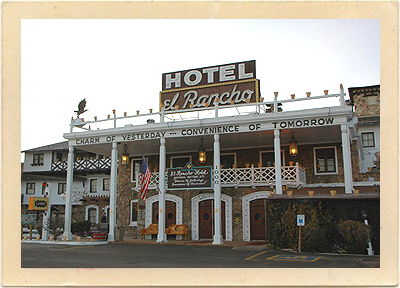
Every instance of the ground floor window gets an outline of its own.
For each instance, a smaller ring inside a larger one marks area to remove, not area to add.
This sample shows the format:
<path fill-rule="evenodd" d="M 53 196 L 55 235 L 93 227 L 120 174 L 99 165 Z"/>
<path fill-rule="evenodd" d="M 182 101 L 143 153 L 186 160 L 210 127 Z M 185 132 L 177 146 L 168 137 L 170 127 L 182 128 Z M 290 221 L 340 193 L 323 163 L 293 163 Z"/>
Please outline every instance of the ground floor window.
<path fill-rule="evenodd" d="M 134 200 L 133 199 L 130 203 L 130 226 L 137 226 L 138 216 L 138 199 Z"/>
<path fill-rule="evenodd" d="M 94 205 L 90 205 L 86 207 L 85 219 L 89 221 L 94 224 L 98 224 L 99 217 L 99 213 L 98 206 Z"/>

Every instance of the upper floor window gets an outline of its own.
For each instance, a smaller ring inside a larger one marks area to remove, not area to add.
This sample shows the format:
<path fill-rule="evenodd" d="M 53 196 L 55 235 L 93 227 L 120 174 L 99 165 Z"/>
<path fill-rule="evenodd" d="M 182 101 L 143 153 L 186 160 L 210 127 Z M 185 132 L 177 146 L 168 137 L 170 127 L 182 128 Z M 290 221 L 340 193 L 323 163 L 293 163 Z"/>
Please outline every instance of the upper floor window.
<path fill-rule="evenodd" d="M 35 183 L 27 183 L 26 186 L 26 194 L 33 194 L 31 195 L 35 194 Z"/>
<path fill-rule="evenodd" d="M 171 168 L 174 168 L 185 167 L 185 166 L 188 162 L 192 162 L 192 157 L 190 156 L 174 156 L 176 157 L 171 157 Z"/>
<path fill-rule="evenodd" d="M 97 179 L 90 179 L 90 193 L 97 193 Z"/>
<path fill-rule="evenodd" d="M 314 147 L 314 156 L 315 174 L 337 174 L 338 171 L 337 166 L 337 162 L 336 147 Z"/>
<path fill-rule="evenodd" d="M 363 133 L 361 134 L 362 138 L 362 143 L 364 148 L 369 147 L 375 147 L 374 133 L 372 132 L 366 132 L 368 133 Z"/>
<path fill-rule="evenodd" d="M 109 191 L 110 181 L 110 179 L 108 178 L 104 178 L 103 181 L 103 191 Z"/>
<path fill-rule="evenodd" d="M 136 182 L 141 176 L 141 171 L 142 159 L 135 159 L 131 160 L 131 169 L 132 182 Z M 146 161 L 147 162 L 148 162 L 147 158 Z"/>
<path fill-rule="evenodd" d="M 58 183 L 58 195 L 60 195 L 64 193 L 66 193 L 66 183 Z"/>
<path fill-rule="evenodd" d="M 234 153 L 221 153 L 220 158 L 220 163 L 224 169 L 233 168 L 236 163 L 236 154 Z"/>
<path fill-rule="evenodd" d="M 273 151 L 261 151 L 260 154 L 260 162 L 262 165 L 262 167 L 274 167 L 275 165 L 275 152 Z M 281 166 L 285 166 L 285 163 L 284 150 L 281 150 Z"/>
<path fill-rule="evenodd" d="M 33 157 L 33 165 L 43 165 L 44 163 L 44 154 L 42 153 L 40 154 L 34 154 Z"/>

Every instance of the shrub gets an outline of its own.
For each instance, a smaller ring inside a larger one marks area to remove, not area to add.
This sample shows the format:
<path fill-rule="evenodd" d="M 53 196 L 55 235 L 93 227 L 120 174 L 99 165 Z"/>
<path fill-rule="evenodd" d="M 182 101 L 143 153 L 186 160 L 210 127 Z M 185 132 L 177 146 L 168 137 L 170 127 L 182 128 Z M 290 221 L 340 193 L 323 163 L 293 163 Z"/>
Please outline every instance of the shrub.
<path fill-rule="evenodd" d="M 345 221 L 341 222 L 337 225 L 337 229 L 339 233 L 343 239 L 343 248 L 347 253 L 356 254 L 366 254 L 368 245 L 369 235 L 369 228 L 362 223 L 356 221 L 350 220 Z"/>
<path fill-rule="evenodd" d="M 89 221 L 79 221 L 81 222 L 72 223 L 71 228 L 71 232 L 74 234 L 80 235 L 84 235 L 85 231 L 86 233 L 90 232 L 91 222 Z"/>

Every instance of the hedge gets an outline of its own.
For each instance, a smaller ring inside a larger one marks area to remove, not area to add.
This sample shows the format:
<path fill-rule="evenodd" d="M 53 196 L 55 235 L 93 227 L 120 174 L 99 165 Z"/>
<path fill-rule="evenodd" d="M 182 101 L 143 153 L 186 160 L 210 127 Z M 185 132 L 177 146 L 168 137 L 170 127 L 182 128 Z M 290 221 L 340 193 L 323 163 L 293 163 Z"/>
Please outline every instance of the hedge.
<path fill-rule="evenodd" d="M 266 203 L 267 242 L 281 248 L 285 248 L 298 249 L 298 228 L 296 224 L 296 215 L 301 214 L 305 215 L 305 224 L 302 235 L 302 251 L 307 252 L 341 252 L 363 254 L 367 254 L 364 238 L 365 233 L 369 234 L 375 254 L 379 254 L 380 246 L 380 233 L 379 200 L 346 200 L 340 199 L 318 200 L 289 200 L 268 199 Z M 363 210 L 367 211 L 367 217 L 369 224 L 369 229 L 365 226 L 363 217 L 361 213 Z M 350 236 L 343 231 L 351 229 L 353 234 Z M 345 228 L 343 223 L 347 223 L 347 228 Z M 349 220 L 354 222 L 345 222 Z"/>

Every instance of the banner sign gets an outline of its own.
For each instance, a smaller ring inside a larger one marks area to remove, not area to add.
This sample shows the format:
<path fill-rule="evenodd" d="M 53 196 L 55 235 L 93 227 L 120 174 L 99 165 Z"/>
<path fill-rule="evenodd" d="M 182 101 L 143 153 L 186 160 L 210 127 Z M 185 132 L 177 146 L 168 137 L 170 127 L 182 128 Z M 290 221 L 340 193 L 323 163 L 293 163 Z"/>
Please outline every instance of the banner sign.
<path fill-rule="evenodd" d="M 43 211 L 47 211 L 48 209 L 48 198 L 44 197 L 30 197 L 29 202 L 28 210 Z"/>
<path fill-rule="evenodd" d="M 195 167 L 189 162 L 182 168 L 169 168 L 167 171 L 167 189 L 208 189 L 212 188 L 212 166 Z"/>
<path fill-rule="evenodd" d="M 162 90 L 160 93 L 160 106 L 164 106 L 165 111 L 206 107 L 210 107 L 216 105 L 230 105 L 244 103 L 259 102 L 259 80 L 256 79 L 255 60 L 249 61 L 222 65 L 168 73 L 162 74 Z"/>
<path fill-rule="evenodd" d="M 167 138 L 179 137 L 212 135 L 217 133 L 220 134 L 227 134 L 251 132 L 262 131 L 277 129 L 297 128 L 316 127 L 335 125 L 339 124 L 335 117 L 319 117 L 317 118 L 311 118 L 295 120 L 263 122 L 256 122 L 248 124 L 241 124 L 204 126 L 198 127 L 178 129 L 170 129 L 166 131 L 143 132 L 137 133 L 129 133 L 116 135 L 92 137 L 86 137 L 70 140 L 70 143 L 75 146 L 105 143 L 133 141 L 159 139 L 162 137 Z"/>
<path fill-rule="evenodd" d="M 34 224 L 36 221 L 36 214 L 21 214 L 21 224 L 23 225 L 27 225 Z"/>

